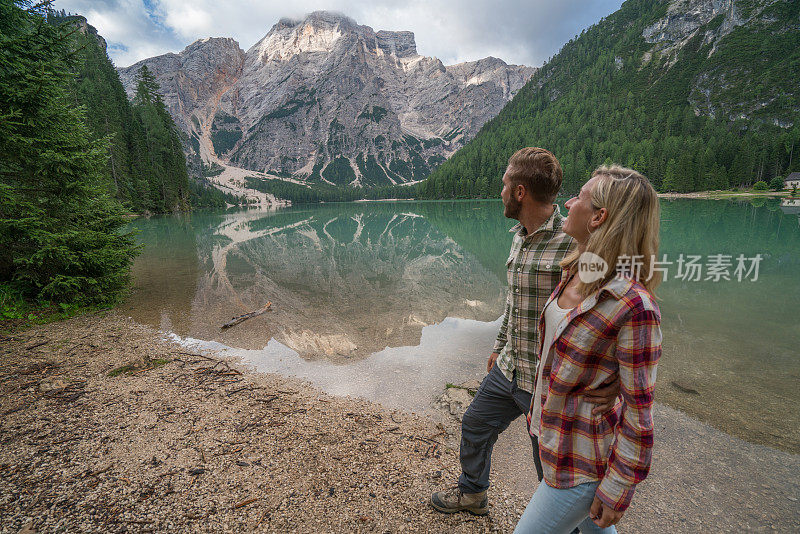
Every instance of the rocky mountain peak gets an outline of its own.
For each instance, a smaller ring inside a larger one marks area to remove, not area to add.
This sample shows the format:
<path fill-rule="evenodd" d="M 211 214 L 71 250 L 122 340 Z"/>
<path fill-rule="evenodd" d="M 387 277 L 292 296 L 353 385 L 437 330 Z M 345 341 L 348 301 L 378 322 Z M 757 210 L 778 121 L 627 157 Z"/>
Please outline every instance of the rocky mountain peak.
<path fill-rule="evenodd" d="M 169 54 L 145 60 L 160 82 L 168 108 L 181 129 L 190 137 L 193 151 L 207 162 L 220 161 L 243 168 L 295 179 L 339 185 L 383 185 L 420 180 L 459 148 L 523 86 L 536 69 L 489 58 L 446 67 L 436 58 L 418 55 L 413 31 L 376 31 L 341 14 L 317 10 L 301 20 L 281 19 L 264 37 L 243 54 L 233 40 L 207 39 L 195 42 L 179 54 Z M 132 68 L 119 70 L 125 85 L 131 92 L 136 83 Z"/>
<path fill-rule="evenodd" d="M 320 52 L 331 53 L 343 37 L 347 43 L 361 42 L 365 50 L 375 55 L 390 56 L 400 59 L 416 58 L 418 56 L 413 31 L 390 31 L 382 30 L 375 32 L 371 27 L 357 24 L 354 20 L 340 13 L 324 11 L 315 11 L 302 20 L 282 19 L 248 52 L 257 51 L 258 57 L 263 64 L 272 61 L 286 61 L 299 54 Z"/>
<path fill-rule="evenodd" d="M 401 58 L 418 56 L 415 42 L 414 33 L 409 31 L 390 31 L 380 30 L 375 34 L 378 47 L 386 54 L 392 55 Z"/>
<path fill-rule="evenodd" d="M 196 41 L 187 46 L 180 54 L 186 55 L 201 51 L 212 49 L 232 49 L 238 51 L 240 50 L 238 42 L 231 38 L 227 37 L 207 37 Z"/>
<path fill-rule="evenodd" d="M 298 23 L 312 23 L 320 26 L 331 25 L 355 28 L 359 26 L 353 19 L 341 13 L 332 11 L 318 10 L 307 15 L 305 19 Z"/>
<path fill-rule="evenodd" d="M 258 42 L 248 51 L 248 55 L 255 50 L 260 61 L 264 63 L 271 61 L 284 61 L 302 53 L 325 52 L 331 52 L 341 37 L 358 31 L 359 25 L 350 18 L 338 13 L 323 11 L 315 11 L 302 20 L 282 19 Z"/>

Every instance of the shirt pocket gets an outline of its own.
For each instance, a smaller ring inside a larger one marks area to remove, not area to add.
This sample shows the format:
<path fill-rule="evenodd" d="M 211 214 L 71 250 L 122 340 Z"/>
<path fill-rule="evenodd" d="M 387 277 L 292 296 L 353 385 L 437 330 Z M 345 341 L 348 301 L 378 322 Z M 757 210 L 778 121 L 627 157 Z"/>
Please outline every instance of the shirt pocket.
<path fill-rule="evenodd" d="M 512 244 L 510 249 L 509 256 L 506 262 L 506 265 L 510 270 L 521 249 L 521 245 L 515 241 Z"/>
<path fill-rule="evenodd" d="M 550 372 L 550 389 L 557 394 L 566 396 L 570 394 L 575 386 L 579 383 L 579 377 L 586 370 L 581 366 L 577 365 L 566 356 L 560 348 L 557 348 L 553 355 L 553 363 Z M 571 357 L 575 357 L 570 349 L 567 349 L 567 354 Z"/>
<path fill-rule="evenodd" d="M 538 266 L 537 271 L 529 273 L 535 277 L 533 279 L 535 283 L 533 284 L 536 296 L 540 298 L 549 298 L 552 293 L 558 285 L 561 280 L 562 271 L 560 267 L 557 263 L 552 263 L 548 260 L 543 260 Z"/>
<path fill-rule="evenodd" d="M 511 250 L 509 256 L 506 261 L 507 277 L 507 281 L 510 289 L 514 284 L 514 263 L 518 255 L 520 249 L 516 244 L 512 244 Z"/>
<path fill-rule="evenodd" d="M 540 270 L 544 271 L 557 273 L 559 277 L 562 269 L 560 265 L 561 255 L 556 253 L 553 249 L 544 249 L 539 262 L 540 266 Z"/>

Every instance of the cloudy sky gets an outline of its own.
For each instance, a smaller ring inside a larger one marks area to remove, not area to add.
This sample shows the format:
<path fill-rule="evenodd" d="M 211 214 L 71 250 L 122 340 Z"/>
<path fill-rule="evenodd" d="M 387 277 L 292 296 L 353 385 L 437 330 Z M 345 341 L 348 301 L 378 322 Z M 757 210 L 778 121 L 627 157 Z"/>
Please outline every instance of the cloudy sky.
<path fill-rule="evenodd" d="M 562 45 L 585 28 L 618 9 L 623 0 L 410 0 L 404 3 L 393 0 L 296 0 L 292 2 L 269 0 L 56 0 L 53 7 L 84 15 L 108 42 L 110 56 L 118 67 L 128 66 L 139 60 L 168 52 L 178 52 L 195 40 L 206 37 L 233 37 L 245 51 L 254 44 L 282 17 L 298 19 L 315 10 L 338 11 L 376 30 L 406 30 L 415 32 L 418 53 L 437 57 L 447 64 L 493 56 L 511 63 L 539 66 L 558 51 Z"/>

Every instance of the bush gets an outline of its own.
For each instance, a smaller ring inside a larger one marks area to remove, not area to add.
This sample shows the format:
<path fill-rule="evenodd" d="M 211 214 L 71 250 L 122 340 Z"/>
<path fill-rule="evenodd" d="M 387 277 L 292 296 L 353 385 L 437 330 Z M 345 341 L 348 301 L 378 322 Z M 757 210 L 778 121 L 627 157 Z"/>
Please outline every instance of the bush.
<path fill-rule="evenodd" d="M 766 191 L 769 189 L 769 185 L 764 181 L 763 180 L 756 182 L 753 186 L 753 190 L 756 191 Z"/>
<path fill-rule="evenodd" d="M 784 189 L 784 179 L 779 176 L 775 176 L 770 182 L 770 188 L 775 191 L 780 191 Z"/>

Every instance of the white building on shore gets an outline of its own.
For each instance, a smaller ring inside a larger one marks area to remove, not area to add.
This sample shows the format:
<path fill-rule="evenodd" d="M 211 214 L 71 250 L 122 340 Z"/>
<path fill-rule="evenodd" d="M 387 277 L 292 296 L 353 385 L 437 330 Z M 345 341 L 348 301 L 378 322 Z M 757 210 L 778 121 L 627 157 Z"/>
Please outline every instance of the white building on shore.
<path fill-rule="evenodd" d="M 784 189 L 794 189 L 792 188 L 800 189 L 800 172 L 792 172 L 784 181 Z"/>

